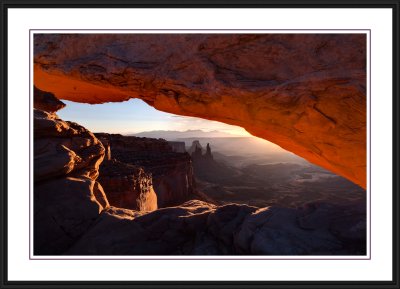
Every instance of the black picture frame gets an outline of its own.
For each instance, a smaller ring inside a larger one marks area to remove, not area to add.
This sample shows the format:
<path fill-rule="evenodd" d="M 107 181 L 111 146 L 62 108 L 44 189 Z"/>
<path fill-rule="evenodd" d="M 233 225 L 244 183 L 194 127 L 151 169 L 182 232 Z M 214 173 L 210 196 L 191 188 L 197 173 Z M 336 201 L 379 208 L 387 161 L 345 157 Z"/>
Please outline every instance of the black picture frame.
<path fill-rule="evenodd" d="M 400 209 L 399 196 L 400 191 L 399 180 L 399 150 L 400 146 L 399 139 L 400 119 L 399 84 L 400 48 L 399 44 L 400 12 L 400 0 L 361 0 L 339 1 L 327 0 L 311 1 L 303 0 L 297 1 L 283 0 L 279 1 L 265 0 L 248 0 L 230 1 L 218 0 L 214 1 L 184 0 L 99 0 L 95 1 L 87 0 L 60 1 L 32 0 L 11 1 L 1 0 L 1 72 L 0 85 L 2 92 L 0 99 L 0 147 L 0 183 L 1 187 L 0 202 L 1 206 L 0 223 L 1 227 L 0 234 L 1 249 L 0 254 L 0 288 L 400 288 L 399 271 L 399 242 L 399 213 Z M 393 13 L 393 105 L 392 109 L 393 115 L 393 182 L 392 186 L 393 202 L 393 240 L 392 281 L 265 281 L 129 281 L 12 281 L 8 279 L 8 238 L 8 215 L 7 198 L 9 194 L 7 180 L 8 156 L 8 112 L 7 108 L 8 98 L 7 78 L 8 60 L 8 24 L 7 17 L 9 8 L 46 8 L 301 8 L 391 8 Z"/>

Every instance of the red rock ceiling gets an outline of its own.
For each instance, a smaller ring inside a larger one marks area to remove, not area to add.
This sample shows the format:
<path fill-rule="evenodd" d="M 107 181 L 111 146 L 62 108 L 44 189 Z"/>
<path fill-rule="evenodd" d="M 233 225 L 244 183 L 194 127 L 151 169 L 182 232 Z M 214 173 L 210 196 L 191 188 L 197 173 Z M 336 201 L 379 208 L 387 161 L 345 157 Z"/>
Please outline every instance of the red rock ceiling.
<path fill-rule="evenodd" d="M 345 177 L 366 188 L 366 36 L 361 34 L 290 34 L 232 35 L 188 34 L 62 34 L 36 34 L 34 38 L 34 83 L 40 89 L 53 92 L 58 98 L 86 103 L 117 102 L 139 97 L 159 110 L 181 115 L 193 116 L 241 126 L 254 135 L 268 140 L 314 163 Z"/>

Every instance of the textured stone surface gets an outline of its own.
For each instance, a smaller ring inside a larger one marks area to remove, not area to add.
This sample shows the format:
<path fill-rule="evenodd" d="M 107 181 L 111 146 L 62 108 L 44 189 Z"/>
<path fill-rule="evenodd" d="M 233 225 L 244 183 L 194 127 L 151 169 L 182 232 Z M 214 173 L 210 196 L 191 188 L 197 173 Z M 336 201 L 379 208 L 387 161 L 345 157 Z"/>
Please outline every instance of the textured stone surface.
<path fill-rule="evenodd" d="M 140 98 L 160 110 L 182 115 L 194 116 L 223 122 L 243 127 L 254 135 L 264 138 L 310 161 L 345 177 L 366 188 L 366 36 L 359 34 L 260 34 L 255 35 L 165 34 L 160 35 L 126 34 L 66 35 L 36 34 L 34 40 L 35 84 L 38 88 L 55 93 L 60 98 L 79 102 L 96 103 L 126 100 L 133 97 Z"/>
<path fill-rule="evenodd" d="M 34 210 L 34 253 L 40 255 L 57 255 L 65 251 L 81 237 L 98 217 L 101 211 L 109 207 L 109 203 L 102 187 L 96 180 L 98 173 L 99 165 L 104 157 L 104 147 L 94 135 L 83 127 L 75 123 L 62 121 L 55 113 L 34 109 Z M 35 97 L 35 107 L 46 108 L 55 112 L 60 106 L 60 102 L 51 94 L 50 101 Z M 50 94 L 44 93 L 46 97 Z"/>
<path fill-rule="evenodd" d="M 57 98 L 52 93 L 43 91 L 35 87 L 34 88 L 34 108 L 37 109 L 46 111 L 51 112 L 55 112 L 65 107 L 65 104 Z"/>
<path fill-rule="evenodd" d="M 117 134 L 111 134 L 99 133 L 95 135 L 106 145 L 110 147 L 111 157 L 122 163 L 135 166 L 143 169 L 143 176 L 151 174 L 153 189 L 157 196 L 157 204 L 159 208 L 164 207 L 177 205 L 186 201 L 190 198 L 194 190 L 194 181 L 192 165 L 190 157 L 187 153 L 179 153 L 175 152 L 168 142 L 162 139 L 141 138 L 130 136 L 124 136 Z M 106 192 L 114 190 L 110 186 L 105 184 L 106 180 L 104 181 L 102 176 L 100 182 L 106 186 Z"/>
<path fill-rule="evenodd" d="M 353 208 L 351 214 L 342 214 L 350 209 L 342 206 L 319 204 L 311 204 L 306 208 L 280 208 L 276 207 L 260 208 L 236 204 L 217 206 L 197 200 L 193 200 L 176 207 L 164 208 L 153 212 L 147 213 L 111 208 L 103 211 L 100 216 L 84 236 L 63 254 L 72 255 L 227 255 L 359 255 L 365 254 L 366 238 L 365 223 L 365 208 L 356 204 L 348 204 Z M 308 219 L 319 219 L 319 225 L 311 225 L 304 227 L 304 217 Z"/>
<path fill-rule="evenodd" d="M 110 204 L 111 205 L 116 207 L 142 211 L 152 211 L 157 209 L 157 196 L 152 185 L 152 178 L 151 174 L 145 172 L 143 168 L 123 163 L 114 159 L 115 160 L 106 160 L 102 163 L 98 180 L 102 185 L 107 194 L 107 198 Z"/>
<path fill-rule="evenodd" d="M 59 176 L 84 176 L 94 180 L 97 178 L 99 165 L 104 158 L 105 150 L 102 144 L 92 133 L 76 123 L 64 121 L 58 118 L 57 114 L 35 109 L 34 112 L 34 176 L 35 182 L 44 180 Z"/>
<path fill-rule="evenodd" d="M 158 109 L 178 114 L 197 116 L 242 126 L 252 133 L 276 143 L 365 187 L 365 37 L 360 35 L 197 35 L 35 35 L 35 84 L 41 91 L 36 90 L 34 105 L 34 152 L 34 253 L 40 255 L 114 255 L 237 255 L 364 255 L 366 248 L 366 205 L 354 201 L 344 205 L 312 203 L 300 208 L 258 207 L 236 204 L 218 206 L 204 202 L 193 200 L 175 207 L 163 208 L 152 212 L 138 211 L 111 206 L 101 185 L 96 181 L 105 153 L 104 146 L 93 134 L 78 124 L 60 120 L 54 112 L 61 105 L 50 91 L 60 98 L 83 102 L 96 103 L 125 100 L 135 96 L 141 98 Z M 124 156 L 130 162 L 151 171 L 162 193 L 164 205 L 179 196 L 186 198 L 193 182 L 189 155 L 174 153 L 166 141 L 133 138 L 129 141 L 116 137 L 117 142 L 108 144 L 108 160 Z"/>

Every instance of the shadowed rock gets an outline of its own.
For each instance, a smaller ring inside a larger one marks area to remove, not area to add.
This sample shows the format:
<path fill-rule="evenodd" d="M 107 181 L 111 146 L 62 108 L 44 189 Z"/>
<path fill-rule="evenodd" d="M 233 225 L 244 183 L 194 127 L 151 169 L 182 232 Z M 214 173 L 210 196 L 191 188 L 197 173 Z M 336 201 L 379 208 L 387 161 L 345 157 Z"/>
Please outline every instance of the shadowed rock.
<path fill-rule="evenodd" d="M 65 107 L 66 105 L 52 94 L 53 93 L 43 91 L 35 87 L 34 88 L 34 108 L 37 109 L 46 111 L 51 112 L 55 112 Z"/>
<path fill-rule="evenodd" d="M 73 255 L 226 255 L 365 255 L 365 224 L 358 223 L 365 219 L 365 209 L 353 203 L 353 215 L 358 215 L 359 221 L 354 221 L 352 216 L 342 213 L 346 208 L 342 206 L 329 206 L 328 210 L 324 204 L 309 204 L 316 209 L 307 212 L 308 218 L 319 219 L 320 225 L 305 228 L 301 224 L 306 208 L 299 209 L 271 207 L 261 209 L 245 205 L 233 204 L 222 206 L 216 206 L 201 201 L 193 200 L 176 207 L 164 208 L 150 213 L 122 212 L 113 211 L 109 209 L 102 212 L 100 216 L 86 234 L 68 250 L 64 254 Z M 353 235 L 353 231 L 360 232 Z"/>
<path fill-rule="evenodd" d="M 101 185 L 96 180 L 98 174 L 99 164 L 103 161 L 105 151 L 103 146 L 93 134 L 78 124 L 61 120 L 55 113 L 34 109 L 34 210 L 34 254 L 41 255 L 55 255 L 60 254 L 66 250 L 80 238 L 97 218 L 102 210 L 109 207 L 109 203 Z M 36 103 L 35 107 L 50 107 Z"/>
<path fill-rule="evenodd" d="M 87 178 L 73 178 L 67 177 L 47 181 L 35 185 L 34 196 L 34 253 L 38 255 L 54 255 L 61 254 L 79 239 L 88 229 L 93 222 L 98 218 L 99 214 L 108 204 L 107 199 L 100 185 L 96 182 Z"/>

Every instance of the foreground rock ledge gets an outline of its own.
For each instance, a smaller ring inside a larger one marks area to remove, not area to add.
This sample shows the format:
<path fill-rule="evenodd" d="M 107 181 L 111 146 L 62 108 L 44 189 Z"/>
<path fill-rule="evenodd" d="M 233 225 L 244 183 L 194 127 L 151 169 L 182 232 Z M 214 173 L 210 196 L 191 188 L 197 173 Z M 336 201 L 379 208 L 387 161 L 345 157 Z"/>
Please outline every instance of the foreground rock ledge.
<path fill-rule="evenodd" d="M 366 36 L 361 34 L 260 34 L 256 35 L 166 34 L 159 35 L 111 34 L 82 35 L 74 34 L 36 34 L 34 40 L 34 83 L 40 89 L 53 92 L 61 99 L 87 103 L 119 102 L 134 98 L 140 98 L 160 110 L 181 115 L 194 116 L 240 126 L 254 135 L 268 140 L 314 163 L 343 176 L 365 188 L 366 184 Z"/>
<path fill-rule="evenodd" d="M 365 255 L 366 233 L 365 205 L 357 203 L 350 203 L 344 206 L 319 203 L 311 203 L 299 209 L 274 207 L 260 208 L 239 204 L 229 204 L 222 206 L 217 206 L 197 200 L 191 200 L 176 207 L 164 208 L 148 213 L 111 207 L 103 211 L 85 234 L 66 251 L 61 254 L 66 255 L 361 255 Z"/>

